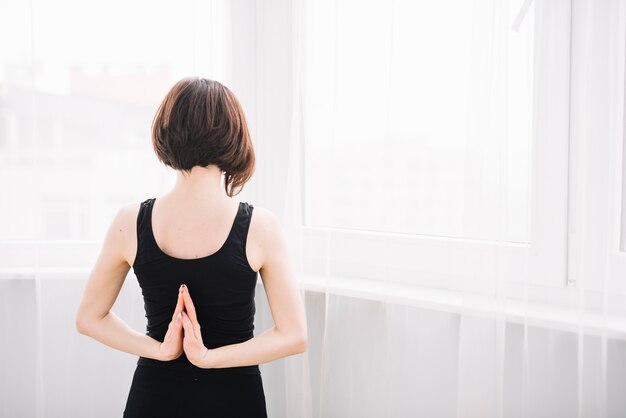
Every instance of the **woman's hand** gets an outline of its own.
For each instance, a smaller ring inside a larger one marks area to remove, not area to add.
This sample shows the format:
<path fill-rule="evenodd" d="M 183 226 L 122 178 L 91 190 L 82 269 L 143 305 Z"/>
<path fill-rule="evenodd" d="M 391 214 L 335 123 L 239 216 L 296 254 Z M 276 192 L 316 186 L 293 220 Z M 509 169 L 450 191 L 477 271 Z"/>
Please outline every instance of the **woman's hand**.
<path fill-rule="evenodd" d="M 204 346 L 201 334 L 201 328 L 198 322 L 195 308 L 187 287 L 183 286 L 182 294 L 186 312 L 182 311 L 182 322 L 184 330 L 183 348 L 189 361 L 198 367 L 207 368 L 208 362 L 208 354 L 210 350 Z"/>
<path fill-rule="evenodd" d="M 159 347 L 159 360 L 164 361 L 170 361 L 180 357 L 183 351 L 183 345 L 182 318 L 181 313 L 183 312 L 184 304 L 182 289 L 182 285 L 179 291 L 177 304 L 167 331 L 163 341 Z"/>

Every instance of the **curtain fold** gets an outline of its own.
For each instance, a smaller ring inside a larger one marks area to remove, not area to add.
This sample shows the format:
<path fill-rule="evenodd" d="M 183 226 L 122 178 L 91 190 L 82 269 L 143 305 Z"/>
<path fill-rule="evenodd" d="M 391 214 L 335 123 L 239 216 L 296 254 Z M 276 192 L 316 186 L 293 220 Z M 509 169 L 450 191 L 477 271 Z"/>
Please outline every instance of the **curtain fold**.
<path fill-rule="evenodd" d="M 622 315 L 617 289 L 611 279 L 609 259 L 593 272 L 578 265 L 576 285 L 548 287 L 537 286 L 532 250 L 523 253 L 518 272 L 521 281 L 511 282 L 508 269 L 511 219 L 517 215 L 511 206 L 509 173 L 517 151 L 534 157 L 534 147 L 519 147 L 519 141 L 532 141 L 533 129 L 519 135 L 512 114 L 519 111 L 533 113 L 533 102 L 520 109 L 508 82 L 515 76 L 531 89 L 550 87 L 550 80 L 533 81 L 533 72 L 561 58 L 545 40 L 562 30 L 544 24 L 556 10 L 572 10 L 572 25 L 578 25 L 572 43 L 572 64 L 584 63 L 581 75 L 572 69 L 572 107 L 581 106 L 590 113 L 570 122 L 581 136 L 582 149 L 594 148 L 595 133 L 606 134 L 602 142 L 620 145 L 623 116 L 624 5 L 619 2 L 475 1 L 472 11 L 489 15 L 490 27 L 477 26 L 470 36 L 475 45 L 468 76 L 476 76 L 470 88 L 477 105 L 470 109 L 469 135 L 487 136 L 496 166 L 483 158 L 484 169 L 497 175 L 490 199 L 492 214 L 488 227 L 496 243 L 481 262 L 485 276 L 470 276 L 451 294 L 459 302 L 442 309 L 431 309 L 425 301 L 397 303 L 379 295 L 342 290 L 343 278 L 333 274 L 334 235 L 329 230 L 313 235 L 303 216 L 307 211 L 304 172 L 308 156 L 323 157 L 308 144 L 320 136 L 316 121 L 308 112 L 320 105 L 328 119 L 324 131 L 336 141 L 342 103 L 337 103 L 337 62 L 318 77 L 329 77 L 324 104 L 312 99 L 309 61 L 318 51 L 307 51 L 306 37 L 318 35 L 308 29 L 305 18 L 311 18 L 311 1 L 293 1 L 293 95 L 288 179 L 285 197 L 285 221 L 309 318 L 309 351 L 286 361 L 286 416 L 326 417 L 626 417 L 626 406 L 617 393 L 626 380 L 618 371 L 624 370 L 625 343 L 618 332 L 611 333 L 609 323 Z M 397 1 L 380 4 L 378 32 L 385 33 L 400 12 Z M 534 55 L 527 66 L 519 68 L 511 55 L 515 44 L 536 27 L 535 38 L 526 36 L 526 53 Z M 397 170 L 393 155 L 385 153 L 390 143 L 382 139 L 380 164 L 371 168 L 377 172 Z M 330 2 L 330 36 L 340 36 L 341 15 L 336 13 L 348 3 Z M 375 211 L 380 215 L 397 213 L 397 199 L 390 195 Z M 592 199 L 596 185 L 587 181 L 573 198 Z M 378 277 L 384 284 L 398 281 L 392 266 L 385 266 Z M 529 204 L 522 215 L 532 232 L 540 227 Z M 392 40 L 386 53 L 375 58 L 388 61 L 388 75 L 394 74 Z M 471 253 L 448 261 L 471 266 L 478 262 Z M 324 213 L 334 210 L 330 195 L 316 206 Z M 346 189 L 352 186 L 349 180 L 327 176 L 325 186 L 341 181 Z M 532 196 L 533 175 L 530 169 L 523 185 Z M 591 295 L 582 278 L 603 286 Z M 393 100 L 388 100 L 377 105 L 388 116 Z M 610 114 L 613 129 L 610 133 L 597 124 L 606 123 Z M 581 179 L 586 179 L 583 161 L 577 168 Z M 392 77 L 384 83 L 386 90 L 399 81 Z M 519 31 L 520 39 L 511 37 L 510 31 Z M 314 258 L 309 252 L 313 246 L 318 252 Z M 584 264 L 583 257 L 569 262 Z M 337 161 L 337 156 L 327 155 L 329 161 Z M 534 113 L 535 123 L 544 116 Z"/>

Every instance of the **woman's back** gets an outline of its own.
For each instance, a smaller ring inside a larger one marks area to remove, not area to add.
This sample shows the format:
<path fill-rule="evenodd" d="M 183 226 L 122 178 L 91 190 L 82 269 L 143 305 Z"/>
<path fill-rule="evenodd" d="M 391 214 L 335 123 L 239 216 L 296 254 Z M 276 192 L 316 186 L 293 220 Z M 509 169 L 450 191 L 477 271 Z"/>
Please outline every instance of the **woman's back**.
<path fill-rule="evenodd" d="M 146 334 L 159 341 L 163 341 L 176 306 L 179 286 L 184 283 L 192 296 L 205 347 L 210 349 L 241 342 L 254 338 L 255 292 L 258 274 L 248 262 L 246 247 L 254 206 L 246 202 L 238 202 L 236 213 L 222 228 L 214 227 L 208 230 L 227 230 L 225 239 L 210 237 L 199 239 L 197 228 L 192 239 L 184 239 L 194 227 L 194 221 L 166 212 L 163 223 L 154 222 L 153 211 L 157 198 L 150 198 L 140 203 L 136 221 L 136 253 L 132 267 L 141 288 L 147 321 Z M 169 362 L 139 356 L 123 417 L 146 416 L 159 417 L 192 416 L 231 416 L 266 417 L 265 395 L 259 365 L 219 368 L 199 368 L 190 362 L 183 351 L 180 357 Z M 180 248 L 191 243 L 193 249 L 199 248 L 198 242 L 212 241 L 216 250 L 190 258 L 176 256 L 165 250 L 159 234 L 155 234 L 155 225 L 175 242 L 166 247 Z M 200 229 L 217 222 L 208 219 Z M 189 212 L 198 212 L 198 206 Z M 171 397 L 180 398 L 173 403 Z"/>
<path fill-rule="evenodd" d="M 211 348 L 242 342 L 253 337 L 255 306 L 255 291 L 258 273 L 250 266 L 246 254 L 247 237 L 254 207 L 246 202 L 239 202 L 234 219 L 229 224 L 229 232 L 219 248 L 211 253 L 194 258 L 181 258 L 171 255 L 162 249 L 154 232 L 152 215 L 156 197 L 141 202 L 137 218 L 137 249 L 133 269 L 142 290 L 147 321 L 147 335 L 162 342 L 177 301 L 178 288 L 184 283 L 193 296 L 205 346 Z M 178 359 L 166 362 L 140 357 L 137 364 L 146 364 L 179 369 L 197 369 L 187 359 L 184 352 Z M 259 366 L 246 366 L 237 368 L 205 369 L 207 373 L 234 373 L 259 374 Z M 208 237 L 207 241 L 218 241 Z"/>

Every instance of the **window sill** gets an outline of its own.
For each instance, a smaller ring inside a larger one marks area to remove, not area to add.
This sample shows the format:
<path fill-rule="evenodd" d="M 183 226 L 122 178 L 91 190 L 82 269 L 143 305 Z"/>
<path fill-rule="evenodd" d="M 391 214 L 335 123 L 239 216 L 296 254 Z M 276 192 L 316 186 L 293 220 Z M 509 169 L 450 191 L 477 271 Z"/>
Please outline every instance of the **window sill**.
<path fill-rule="evenodd" d="M 573 296 L 580 296 L 580 290 L 564 288 L 550 290 L 560 294 L 561 298 L 554 298 L 553 303 L 532 301 L 526 303 L 522 300 L 502 296 L 497 299 L 490 295 L 464 294 L 459 291 L 441 290 L 422 286 L 399 283 L 393 283 L 364 279 L 342 277 L 304 276 L 301 281 L 301 288 L 313 292 L 327 292 L 331 294 L 411 306 L 454 313 L 460 313 L 494 319 L 500 319 L 519 324 L 587 334 L 616 339 L 626 339 L 626 312 L 604 312 L 600 309 L 582 309 L 577 305 L 564 306 L 563 300 L 571 301 Z M 509 294 L 514 291 L 520 294 L 519 289 L 510 288 Z M 626 306 L 622 303 L 616 306 Z"/>

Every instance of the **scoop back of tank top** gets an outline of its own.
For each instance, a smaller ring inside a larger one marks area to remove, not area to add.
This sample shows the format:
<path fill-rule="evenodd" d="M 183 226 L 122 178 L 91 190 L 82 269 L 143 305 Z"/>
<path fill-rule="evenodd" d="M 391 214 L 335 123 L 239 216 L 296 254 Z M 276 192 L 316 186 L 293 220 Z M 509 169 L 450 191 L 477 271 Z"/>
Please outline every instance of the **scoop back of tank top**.
<path fill-rule="evenodd" d="M 160 249 L 154 237 L 152 226 L 152 210 L 155 198 L 150 198 L 141 203 L 137 221 L 137 253 L 132 267 L 142 291 L 147 322 L 146 334 L 162 343 L 176 305 L 180 284 L 186 284 L 193 299 L 204 344 L 209 349 L 245 341 L 253 337 L 255 308 L 255 293 L 257 274 L 248 263 L 245 249 L 253 206 L 245 202 L 240 202 L 236 216 L 226 240 L 216 252 L 208 256 L 192 259 L 182 259 L 169 255 Z M 259 365 L 225 368 L 201 369 L 190 363 L 184 352 L 179 358 L 171 361 L 161 361 L 140 356 L 137 364 L 199 371 L 215 374 L 226 373 L 260 374 Z"/>

